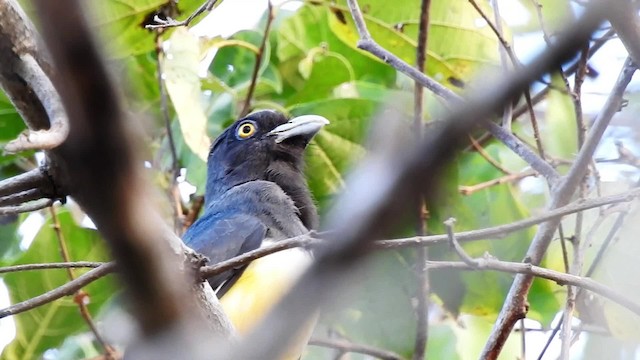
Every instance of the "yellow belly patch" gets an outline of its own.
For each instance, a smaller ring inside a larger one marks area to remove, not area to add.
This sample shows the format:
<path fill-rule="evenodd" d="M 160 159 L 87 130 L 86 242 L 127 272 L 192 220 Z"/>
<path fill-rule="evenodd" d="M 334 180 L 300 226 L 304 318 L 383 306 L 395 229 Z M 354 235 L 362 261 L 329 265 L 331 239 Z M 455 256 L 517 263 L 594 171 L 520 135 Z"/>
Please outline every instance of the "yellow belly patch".
<path fill-rule="evenodd" d="M 311 257 L 309 253 L 301 249 L 290 249 L 275 253 L 254 261 L 246 268 L 242 275 L 220 300 L 224 310 L 240 335 L 245 334 L 261 321 L 269 311 L 291 287 L 311 262 Z M 307 343 L 316 321 L 317 316 L 313 316 L 299 337 L 299 341 L 287 351 L 286 359 L 298 359 Z"/>

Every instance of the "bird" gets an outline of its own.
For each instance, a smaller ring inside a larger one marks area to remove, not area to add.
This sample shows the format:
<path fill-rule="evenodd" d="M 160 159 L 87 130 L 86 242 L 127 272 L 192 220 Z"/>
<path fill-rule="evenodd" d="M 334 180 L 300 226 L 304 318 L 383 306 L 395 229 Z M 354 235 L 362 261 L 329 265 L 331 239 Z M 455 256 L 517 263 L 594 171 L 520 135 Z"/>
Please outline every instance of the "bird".
<path fill-rule="evenodd" d="M 185 244 L 209 259 L 211 265 L 277 241 L 306 234 L 319 226 L 319 216 L 304 174 L 304 158 L 305 150 L 312 139 L 330 121 L 320 115 L 303 115 L 289 119 L 282 113 L 271 110 L 262 110 L 237 120 L 223 131 L 215 140 L 208 155 L 204 211 L 201 217 L 188 228 L 183 237 Z M 312 261 L 312 255 L 308 250 L 296 248 L 274 253 L 253 261 L 249 265 L 226 271 L 207 279 L 216 293 L 226 314 L 240 335 L 248 333 L 268 312 L 287 291 Z M 286 350 L 285 359 L 299 359 L 315 325 L 314 319 L 310 319 L 308 328 L 299 335 L 300 340 Z"/>

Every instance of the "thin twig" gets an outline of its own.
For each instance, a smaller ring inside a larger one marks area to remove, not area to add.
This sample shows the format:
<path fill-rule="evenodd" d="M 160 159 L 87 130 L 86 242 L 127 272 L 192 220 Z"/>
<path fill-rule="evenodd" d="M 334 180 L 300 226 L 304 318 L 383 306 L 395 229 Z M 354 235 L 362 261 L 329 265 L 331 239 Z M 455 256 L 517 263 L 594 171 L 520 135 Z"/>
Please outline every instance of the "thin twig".
<path fill-rule="evenodd" d="M 163 69 L 164 54 L 161 34 L 158 32 L 155 36 L 155 49 L 157 57 L 156 65 L 157 67 L 157 80 L 160 96 L 160 104 L 169 146 L 171 156 L 170 187 L 169 191 L 171 200 L 174 220 L 174 232 L 180 233 L 182 226 L 182 205 L 177 195 L 178 191 L 177 179 L 180 173 L 180 169 L 176 147 L 172 129 L 167 98 L 167 93 L 166 84 L 164 78 L 164 67 Z"/>
<path fill-rule="evenodd" d="M 75 292 L 74 301 L 78 306 L 80 314 L 88 326 L 97 341 L 104 348 L 106 359 L 115 359 L 116 357 L 115 349 L 109 344 L 105 340 L 100 333 L 87 307 L 89 295 L 81 289 Z M 70 258 L 68 250 L 59 220 L 55 209 L 53 206 L 49 208 L 52 217 L 53 229 L 59 244 L 60 251 L 63 261 L 70 262 Z M 76 278 L 73 268 L 67 266 L 66 271 L 70 281 L 76 280 Z"/>
<path fill-rule="evenodd" d="M 415 311 L 417 320 L 416 327 L 416 336 L 414 345 L 413 360 L 424 360 L 427 349 L 429 330 L 429 307 L 430 289 L 429 276 L 425 264 L 429 257 L 428 247 L 421 247 L 416 253 L 416 264 L 415 269 L 417 285 L 417 302 Z M 426 65 L 428 40 L 428 32 L 430 20 L 430 12 L 431 0 L 421 0 L 420 17 L 417 48 L 416 53 L 416 66 L 417 70 L 423 73 Z M 423 119 L 423 86 L 415 81 L 414 88 L 414 120 L 413 127 L 418 144 L 422 139 Z M 418 193 L 416 197 L 417 200 L 415 209 L 416 213 L 416 236 L 424 236 L 426 233 L 426 205 L 423 193 Z"/>
<path fill-rule="evenodd" d="M 368 345 L 354 343 L 349 341 L 343 340 L 329 339 L 311 338 L 308 344 L 313 346 L 317 346 L 335 349 L 347 353 L 357 353 L 366 355 L 383 360 L 402 360 L 406 358 L 388 350 L 376 348 Z"/>
<path fill-rule="evenodd" d="M 267 18 L 262 40 L 258 53 L 256 54 L 254 66 L 251 79 L 247 93 L 242 110 L 240 112 L 240 118 L 246 116 L 249 112 L 251 108 L 251 101 L 257 84 L 260 67 L 262 62 L 268 40 L 271 27 L 274 17 L 272 0 L 267 0 Z"/>
<path fill-rule="evenodd" d="M 560 178 L 560 177 L 556 170 L 546 161 L 536 154 L 524 143 L 511 133 L 508 132 L 503 128 L 491 122 L 487 122 L 485 126 L 490 133 L 496 138 L 501 141 L 510 149 L 520 156 L 524 160 L 535 170 L 547 179 L 547 182 L 552 186 L 556 184 Z"/>
<path fill-rule="evenodd" d="M 219 0 L 207 0 L 202 3 L 200 7 L 193 12 L 188 18 L 182 21 L 176 21 L 172 19 L 168 19 L 164 20 L 156 16 L 154 20 L 158 24 L 149 24 L 144 27 L 150 29 L 154 29 L 167 28 L 174 27 L 187 26 L 197 17 L 206 11 L 211 11 L 215 5 Z"/>
<path fill-rule="evenodd" d="M 0 206 L 6 206 L 19 204 L 31 201 L 40 199 L 46 196 L 41 189 L 37 188 L 31 189 L 4 196 L 0 197 Z"/>
<path fill-rule="evenodd" d="M 473 259 L 478 265 L 472 266 L 464 262 L 448 261 L 428 261 L 427 266 L 431 269 L 446 269 L 469 270 L 492 270 L 509 273 L 520 274 L 524 274 L 554 281 L 560 285 L 570 285 L 579 287 L 600 295 L 628 309 L 636 314 L 640 315 L 640 304 L 636 303 L 624 294 L 617 291 L 590 278 L 568 274 L 536 266 L 529 263 L 514 262 L 510 262 L 498 260 L 489 256 Z"/>
<path fill-rule="evenodd" d="M 54 301 L 62 297 L 72 295 L 85 286 L 113 272 L 116 268 L 115 263 L 106 263 L 81 275 L 74 280 L 67 283 L 59 287 L 33 298 L 14 304 L 4 309 L 0 310 L 0 318 L 18 314 Z"/>
<path fill-rule="evenodd" d="M 459 192 L 464 195 L 470 195 L 476 192 L 493 186 L 512 182 L 520 180 L 526 177 L 533 176 L 537 175 L 537 172 L 531 169 L 522 172 L 508 175 L 504 176 L 494 179 L 478 184 L 470 186 L 459 186 Z"/>
<path fill-rule="evenodd" d="M 478 267 L 479 263 L 465 252 L 465 251 L 462 247 L 458 242 L 455 235 L 454 230 L 454 225 L 456 221 L 455 218 L 450 218 L 444 221 L 444 225 L 445 225 L 450 246 L 457 254 L 461 259 L 462 261 L 470 266 L 474 267 Z"/>
<path fill-rule="evenodd" d="M 56 201 L 52 199 L 44 199 L 40 199 L 30 202 L 12 206 L 6 206 L 0 207 L 0 215 L 5 215 L 16 214 L 34 211 L 43 209 L 49 207 Z"/>
<path fill-rule="evenodd" d="M 486 151 L 482 146 L 475 138 L 475 137 L 469 134 L 469 138 L 471 142 L 471 146 L 494 167 L 506 175 L 510 175 L 514 173 L 510 171 L 503 166 Z"/>
<path fill-rule="evenodd" d="M 77 262 L 67 262 L 47 263 L 25 264 L 8 266 L 4 267 L 0 267 L 0 274 L 5 273 L 28 271 L 43 270 L 55 269 L 78 268 L 96 268 L 106 263 L 102 262 L 75 261 Z"/>
<path fill-rule="evenodd" d="M 606 251 L 617 233 L 622 226 L 624 220 L 628 214 L 627 212 L 620 213 L 611 227 L 607 235 L 585 275 L 585 277 L 591 277 L 602 260 Z M 549 336 L 537 359 L 542 360 L 543 357 L 555 336 L 559 331 L 564 319 L 564 314 L 563 314 Z M 581 296 L 581 289 L 576 296 L 577 297 Z"/>

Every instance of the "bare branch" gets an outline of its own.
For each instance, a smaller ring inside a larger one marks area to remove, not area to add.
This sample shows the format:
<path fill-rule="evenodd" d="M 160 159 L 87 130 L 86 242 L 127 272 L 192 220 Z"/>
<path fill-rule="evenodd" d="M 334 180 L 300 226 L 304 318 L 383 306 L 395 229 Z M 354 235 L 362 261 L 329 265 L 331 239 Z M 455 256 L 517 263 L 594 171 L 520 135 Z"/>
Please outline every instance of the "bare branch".
<path fill-rule="evenodd" d="M 24 191 L 38 188 L 39 189 L 44 189 L 46 185 L 50 185 L 51 183 L 48 177 L 42 168 L 37 168 L 16 176 L 0 181 L 0 196 L 4 196 Z M 53 189 L 50 190 L 51 194 L 54 193 Z"/>
<path fill-rule="evenodd" d="M 614 8 L 615 14 L 610 15 L 609 19 L 613 28 L 618 35 L 621 41 L 627 50 L 631 58 L 636 64 L 640 64 L 640 44 L 637 42 L 640 37 L 640 18 L 636 10 L 637 4 L 633 3 L 629 0 L 619 0 L 626 5 Z"/>
<path fill-rule="evenodd" d="M 640 195 L 640 187 L 631 191 L 612 196 L 592 199 L 577 202 L 549 211 L 544 212 L 542 215 L 506 224 L 488 228 L 456 233 L 455 235 L 458 241 L 470 241 L 502 238 L 513 232 L 527 228 L 553 219 L 560 218 L 565 215 L 609 204 L 632 201 L 631 200 Z M 391 249 L 394 248 L 428 246 L 434 244 L 444 243 L 448 241 L 448 237 L 445 233 L 444 235 L 434 235 L 422 237 L 414 237 L 390 240 L 380 240 L 375 242 L 375 247 Z"/>
<path fill-rule="evenodd" d="M 13 194 L 5 196 L 0 197 L 0 206 L 3 207 L 10 205 L 14 205 L 23 203 L 44 198 L 45 195 L 40 188 L 34 188 L 36 189 L 31 189 L 23 191 Z"/>
<path fill-rule="evenodd" d="M 96 280 L 105 276 L 113 272 L 116 268 L 114 263 L 106 263 L 81 275 L 74 280 L 63 285 L 46 293 L 28 300 L 14 304 L 4 309 L 0 310 L 0 319 L 11 315 L 15 315 L 52 302 L 64 296 L 68 296 L 72 295 L 77 291 Z"/>
<path fill-rule="evenodd" d="M 553 209 L 567 204 L 586 172 L 588 165 L 599 142 L 613 115 L 619 110 L 623 94 L 636 68 L 631 62 L 627 61 L 624 66 L 607 102 L 598 117 L 575 161 L 565 178 L 553 189 L 551 201 L 548 208 Z M 522 317 L 527 294 L 533 279 L 531 275 L 518 275 L 514 281 L 504 305 L 496 322 L 489 340 L 485 346 L 482 356 L 488 359 L 496 359 L 516 321 Z M 541 225 L 536 234 L 527 252 L 526 258 L 533 264 L 539 264 L 559 224 L 560 219 L 555 219 Z M 616 7 L 616 4 L 609 4 L 609 7 Z"/>
<path fill-rule="evenodd" d="M 257 84 L 260 67 L 263 59 L 272 23 L 274 19 L 273 6 L 271 0 L 267 0 L 267 16 L 266 23 L 260 47 L 255 57 L 255 62 L 249 86 L 242 110 L 240 111 L 239 116 L 241 118 L 248 114 L 251 109 L 251 103 L 255 88 Z"/>
<path fill-rule="evenodd" d="M 358 32 L 360 39 L 357 44 L 357 47 L 371 53 L 396 69 L 400 71 L 422 85 L 447 102 L 455 104 L 460 102 L 461 98 L 453 92 L 402 60 L 387 50 L 378 45 L 371 36 L 366 26 L 364 18 L 357 2 L 355 1 L 347 1 L 349 8 Z"/>
<path fill-rule="evenodd" d="M 456 221 L 455 218 L 450 218 L 446 220 L 445 219 L 444 223 L 449 241 L 450 247 L 454 249 L 457 254 L 462 260 L 462 261 L 470 266 L 475 267 L 479 267 L 479 262 L 477 261 L 467 254 L 457 240 L 454 231 L 454 225 Z"/>
<path fill-rule="evenodd" d="M 615 290 L 592 279 L 555 271 L 526 263 L 501 261 L 488 256 L 475 259 L 477 266 L 472 266 L 464 262 L 444 261 L 428 261 L 427 266 L 431 269 L 447 269 L 470 270 L 493 270 L 510 273 L 521 274 L 525 274 L 534 277 L 538 277 L 554 281 L 561 285 L 570 285 L 579 287 L 600 295 L 628 309 L 636 314 L 640 315 L 640 305 L 629 299 L 626 295 Z"/>
<path fill-rule="evenodd" d="M 429 277 L 425 264 L 429 257 L 428 247 L 424 247 L 416 251 L 415 269 L 417 288 L 416 294 L 417 302 L 415 309 L 417 321 L 416 326 L 416 334 L 414 346 L 413 360 L 424 360 L 427 349 L 429 330 L 429 309 L 430 287 Z M 421 2 L 418 41 L 416 52 L 416 66 L 417 70 L 423 73 L 426 65 L 428 41 L 428 32 L 430 20 L 430 14 L 431 0 L 422 0 Z M 415 82 L 414 87 L 414 110 L 413 129 L 417 141 L 421 141 L 422 137 L 423 121 L 423 99 L 424 89 L 420 83 Z M 423 193 L 418 193 L 415 200 L 416 223 L 415 227 L 417 236 L 424 236 L 426 233 L 426 205 Z"/>
<path fill-rule="evenodd" d="M 182 21 L 176 21 L 172 19 L 163 20 L 157 17 L 153 20 L 158 24 L 149 24 L 145 26 L 148 29 L 158 29 L 174 27 L 187 26 L 197 17 L 206 11 L 211 11 L 215 5 L 219 0 L 205 0 L 198 9 L 197 9 L 186 19 Z"/>
<path fill-rule="evenodd" d="M 473 193 L 493 186 L 507 183 L 520 180 L 527 177 L 537 175 L 537 172 L 531 169 L 519 173 L 511 174 L 507 175 L 474 185 L 468 186 L 459 186 L 459 192 L 464 195 L 469 195 Z"/>
<path fill-rule="evenodd" d="M 550 185 L 552 186 L 559 180 L 560 176 L 552 166 L 546 161 L 536 154 L 525 144 L 511 133 L 499 126 L 491 122 L 487 122 L 485 125 L 486 129 L 496 138 L 506 145 L 510 149 L 517 154 L 531 166 L 536 171 L 546 178 Z"/>
<path fill-rule="evenodd" d="M 309 345 L 330 348 L 339 350 L 343 352 L 357 353 L 371 356 L 371 357 L 383 360 L 402 360 L 405 358 L 397 354 L 387 350 L 377 348 L 363 344 L 359 344 L 344 340 L 338 339 L 327 339 L 313 338 L 309 341 Z"/>
<path fill-rule="evenodd" d="M 21 213 L 30 212 L 43 209 L 48 207 L 52 205 L 55 200 L 51 199 L 40 199 L 25 203 L 19 205 L 7 206 L 0 207 L 0 215 L 4 215 L 17 214 Z"/>
<path fill-rule="evenodd" d="M 102 262 L 75 261 L 77 262 L 69 262 L 47 263 L 29 264 L 25 264 L 2 267 L 0 267 L 0 273 L 6 273 L 26 271 L 42 270 L 55 269 L 78 268 L 96 268 L 106 263 Z"/>

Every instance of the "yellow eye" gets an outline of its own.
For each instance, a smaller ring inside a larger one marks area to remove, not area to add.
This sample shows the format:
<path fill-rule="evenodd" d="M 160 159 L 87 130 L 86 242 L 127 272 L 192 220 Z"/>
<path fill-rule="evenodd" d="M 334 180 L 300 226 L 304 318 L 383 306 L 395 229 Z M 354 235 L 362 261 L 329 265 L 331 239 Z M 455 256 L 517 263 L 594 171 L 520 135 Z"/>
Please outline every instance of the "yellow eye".
<path fill-rule="evenodd" d="M 254 135 L 256 131 L 256 128 L 254 124 L 250 122 L 247 122 L 240 124 L 237 129 L 237 136 L 242 139 L 245 139 L 250 137 Z"/>

